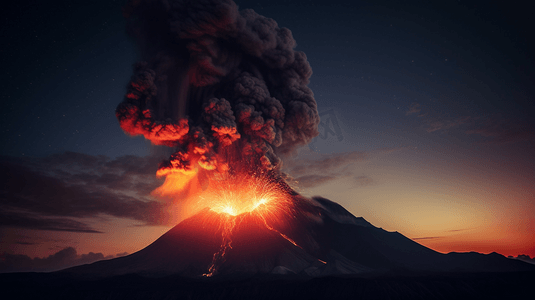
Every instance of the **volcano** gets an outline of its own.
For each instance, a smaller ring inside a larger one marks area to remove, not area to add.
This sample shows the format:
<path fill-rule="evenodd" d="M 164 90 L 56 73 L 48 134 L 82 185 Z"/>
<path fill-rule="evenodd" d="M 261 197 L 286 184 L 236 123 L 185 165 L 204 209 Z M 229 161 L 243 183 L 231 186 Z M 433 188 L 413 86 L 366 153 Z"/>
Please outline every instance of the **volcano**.
<path fill-rule="evenodd" d="M 150 277 L 161 277 L 171 275 L 190 277 L 215 276 L 221 278 L 258 275 L 308 277 L 351 275 L 364 276 L 376 274 L 403 274 L 449 272 L 510 272 L 535 270 L 535 266 L 494 253 L 489 254 L 469 253 L 440 253 L 419 244 L 397 232 L 389 232 L 374 226 L 361 217 L 356 217 L 341 206 L 327 199 L 319 197 L 308 199 L 296 194 L 291 196 L 295 204 L 294 213 L 283 222 L 269 222 L 249 212 L 235 216 L 222 212 L 217 212 L 207 208 L 184 220 L 147 247 L 128 256 L 67 269 L 60 272 L 86 277 L 104 277 L 131 274 L 137 274 Z"/>

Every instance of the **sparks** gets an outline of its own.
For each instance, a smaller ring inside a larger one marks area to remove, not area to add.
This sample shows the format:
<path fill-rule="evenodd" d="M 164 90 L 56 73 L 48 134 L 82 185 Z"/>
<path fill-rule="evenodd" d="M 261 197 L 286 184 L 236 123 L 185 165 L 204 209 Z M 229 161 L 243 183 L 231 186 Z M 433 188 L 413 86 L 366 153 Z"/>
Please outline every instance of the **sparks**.
<path fill-rule="evenodd" d="M 237 216 L 246 213 L 264 214 L 269 211 L 281 209 L 281 205 L 288 204 L 289 200 L 287 195 L 277 183 L 263 176 L 256 176 L 242 175 L 240 176 L 235 176 L 218 181 L 211 181 L 209 189 L 201 198 L 201 202 L 206 202 L 212 211 L 228 214 L 232 216 Z"/>

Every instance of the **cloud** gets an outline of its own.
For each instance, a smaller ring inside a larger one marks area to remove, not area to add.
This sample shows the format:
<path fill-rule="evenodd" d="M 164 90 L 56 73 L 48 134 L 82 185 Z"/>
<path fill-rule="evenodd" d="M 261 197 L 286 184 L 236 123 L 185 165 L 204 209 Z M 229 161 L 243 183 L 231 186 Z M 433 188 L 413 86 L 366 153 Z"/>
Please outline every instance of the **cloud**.
<path fill-rule="evenodd" d="M 351 178 L 353 183 L 353 187 L 359 187 L 366 186 L 376 183 L 373 179 L 364 175 L 355 175 L 356 168 L 353 165 L 367 160 L 371 157 L 390 154 L 408 148 L 406 147 L 391 147 L 378 149 L 368 152 L 354 151 L 339 153 L 322 154 L 311 150 L 306 147 L 302 147 L 296 156 L 285 158 L 282 170 L 289 177 L 288 181 L 293 182 L 299 187 L 306 188 L 313 187 L 327 183 L 337 179 L 347 178 Z"/>
<path fill-rule="evenodd" d="M 420 112 L 421 110 L 420 104 L 415 102 L 414 102 L 408 107 L 410 108 L 406 111 L 406 115 L 416 114 Z"/>
<path fill-rule="evenodd" d="M 71 152 L 67 152 L 42 158 L 0 157 L 0 180 L 3 184 L 0 188 L 0 227 L 12 227 L 29 229 L 94 233 L 100 232 L 83 222 L 88 218 L 104 215 L 135 220 L 147 225 L 164 225 L 168 217 L 166 211 L 169 204 L 160 202 L 150 196 L 150 192 L 160 185 L 161 181 L 155 178 L 155 174 L 159 159 L 155 157 L 122 156 L 114 159 L 104 156 L 95 156 Z"/>
<path fill-rule="evenodd" d="M 367 157 L 366 153 L 359 151 L 346 152 L 342 153 L 322 154 L 317 153 L 307 150 L 303 150 L 302 156 L 289 160 L 284 167 L 292 174 L 297 175 L 306 175 L 312 173 L 324 173 L 335 172 L 341 167 L 345 167 L 346 170 L 352 163 L 364 161 Z"/>
<path fill-rule="evenodd" d="M 91 252 L 79 255 L 74 247 L 68 247 L 61 250 L 56 253 L 44 258 L 31 258 L 26 255 L 4 253 L 0 254 L 0 273 L 15 272 L 47 272 L 54 271 L 78 265 L 87 264 L 92 263 L 96 261 L 118 257 L 127 255 L 127 253 L 122 253 L 114 255 L 105 256 L 101 253 L 95 253 Z"/>
<path fill-rule="evenodd" d="M 520 122 L 509 119 L 495 117 L 487 119 L 473 129 L 467 130 L 465 134 L 472 135 L 479 135 L 487 139 L 485 143 L 500 145 L 525 141 L 535 141 L 535 128 L 533 124 L 527 124 L 527 122 Z"/>
<path fill-rule="evenodd" d="M 279 156 L 294 152 L 298 147 L 306 145 L 319 134 L 318 127 L 320 120 L 315 99 L 308 85 L 312 70 L 304 53 L 295 50 L 296 42 L 288 28 L 280 28 L 274 20 L 260 15 L 250 9 L 240 10 L 232 0 L 218 1 L 168 1 L 137 0 L 126 3 L 127 30 L 140 49 L 141 61 L 135 64 L 133 73 L 122 102 L 117 106 L 116 115 L 122 129 L 130 135 L 142 135 L 156 145 L 166 145 L 177 150 L 165 163 L 161 164 L 159 172 L 163 175 L 195 169 L 221 173 L 225 170 L 236 170 L 246 166 L 249 170 L 266 169 L 278 171 L 280 164 Z M 226 154 L 232 149 L 243 159 L 237 160 Z"/>
<path fill-rule="evenodd" d="M 304 175 L 306 176 L 302 176 L 295 179 L 299 184 L 299 186 L 305 188 L 312 187 L 320 185 L 337 178 L 336 176 L 328 175 Z"/>
<path fill-rule="evenodd" d="M 452 117 L 448 115 L 441 111 L 434 111 L 433 108 L 428 106 L 422 107 L 419 103 L 413 102 L 405 113 L 406 116 L 410 116 L 416 114 L 419 119 L 422 123 L 425 130 L 429 133 L 442 131 L 446 131 L 452 129 L 465 125 L 473 125 L 480 118 L 466 115 L 464 116 Z"/>
<path fill-rule="evenodd" d="M 365 176 L 355 176 L 354 179 L 355 183 L 360 186 L 365 186 L 372 185 L 374 182 L 374 180 L 369 177 Z"/>
<path fill-rule="evenodd" d="M 0 211 L 0 227 L 11 227 L 42 230 L 79 232 L 86 233 L 101 233 L 100 231 L 92 229 L 91 227 L 81 222 L 67 218 L 52 218 L 38 215 L 31 212 L 22 213 L 18 212 Z"/>
<path fill-rule="evenodd" d="M 356 151 L 340 153 L 324 154 L 317 153 L 312 151 L 307 148 L 303 148 L 296 157 L 286 159 L 283 170 L 296 181 L 299 187 L 307 188 L 324 184 L 333 180 L 352 176 L 352 164 L 367 160 L 367 154 L 360 151 Z"/>
<path fill-rule="evenodd" d="M 15 241 L 15 244 L 22 245 L 36 245 L 39 243 L 25 242 L 21 241 L 17 241 L 16 243 Z"/>
<path fill-rule="evenodd" d="M 535 142 L 535 125 L 532 120 L 520 119 L 505 116 L 500 113 L 488 116 L 470 116 L 468 115 L 456 117 L 447 116 L 443 113 L 430 111 L 420 114 L 422 108 L 419 103 L 413 102 L 406 113 L 407 116 L 418 113 L 425 130 L 429 133 L 440 132 L 444 132 L 455 129 L 462 128 L 460 132 L 470 136 L 479 136 L 484 139 L 482 143 L 487 144 L 500 145 L 527 141 L 530 142 Z M 431 110 L 427 106 L 425 110 Z"/>
<path fill-rule="evenodd" d="M 472 123 L 474 119 L 472 117 L 468 116 L 464 116 L 451 120 L 432 120 L 434 121 L 429 120 L 428 122 L 426 131 L 430 133 L 433 132 L 438 131 L 442 131 L 447 130 L 453 128 L 459 127 L 459 126 Z"/>
<path fill-rule="evenodd" d="M 444 236 L 435 236 L 421 237 L 413 238 L 411 239 L 416 241 L 419 240 L 427 240 L 438 239 L 447 238 L 452 235 L 447 233 L 461 232 L 462 231 L 471 230 L 471 228 L 463 228 L 461 229 L 454 229 L 445 231 L 443 232 L 447 234 Z"/>
<path fill-rule="evenodd" d="M 521 255 L 516 256 L 518 257 L 509 256 L 509 258 L 517 259 L 528 263 L 535 264 L 535 257 L 532 258 L 528 255 L 521 254 Z"/>
<path fill-rule="evenodd" d="M 413 238 L 411 239 L 415 241 L 418 240 L 424 240 L 439 239 L 444 237 L 441 236 L 432 236 L 428 237 L 423 237 Z"/>
<path fill-rule="evenodd" d="M 458 232 L 463 231 L 470 230 L 470 228 L 467 228 L 463 229 L 455 229 L 449 230 L 446 232 Z"/>

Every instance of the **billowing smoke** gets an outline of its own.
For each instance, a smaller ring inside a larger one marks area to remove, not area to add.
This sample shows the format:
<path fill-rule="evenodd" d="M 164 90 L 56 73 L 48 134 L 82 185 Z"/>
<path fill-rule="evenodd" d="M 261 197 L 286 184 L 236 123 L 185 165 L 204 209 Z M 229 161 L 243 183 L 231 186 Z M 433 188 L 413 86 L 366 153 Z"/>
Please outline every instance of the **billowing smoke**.
<path fill-rule="evenodd" d="M 131 0 L 125 8 L 129 33 L 139 45 L 141 61 L 136 64 L 123 101 L 117 107 L 116 114 L 123 130 L 132 135 L 142 135 L 156 145 L 165 145 L 176 149 L 169 159 L 161 164 L 158 172 L 160 176 L 174 173 L 209 172 L 223 173 L 246 167 L 251 170 L 280 170 L 281 162 L 280 155 L 290 153 L 299 146 L 307 143 L 318 134 L 317 128 L 319 120 L 316 104 L 312 91 L 307 86 L 312 72 L 305 53 L 294 50 L 296 43 L 289 29 L 279 27 L 274 20 L 260 15 L 250 9 L 240 10 L 232 0 Z"/>

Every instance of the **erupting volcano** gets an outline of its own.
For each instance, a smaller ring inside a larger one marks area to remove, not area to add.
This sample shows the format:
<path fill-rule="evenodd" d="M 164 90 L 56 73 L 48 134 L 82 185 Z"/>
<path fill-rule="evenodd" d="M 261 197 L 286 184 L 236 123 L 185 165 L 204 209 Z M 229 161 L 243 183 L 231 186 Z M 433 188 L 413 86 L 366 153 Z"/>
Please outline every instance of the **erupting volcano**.
<path fill-rule="evenodd" d="M 128 21 L 128 30 L 139 45 L 142 61 L 136 64 L 123 102 L 117 107 L 116 114 L 122 129 L 132 136 L 142 135 L 154 144 L 172 147 L 175 151 L 168 160 L 161 163 L 156 176 L 166 176 L 166 182 L 152 194 L 181 203 L 183 208 L 196 213 L 206 207 L 218 217 L 210 226 L 220 228 L 222 243 L 214 255 L 206 276 L 214 275 L 232 247 L 232 237 L 244 221 L 252 223 L 275 233 L 296 247 L 303 248 L 286 233 L 289 222 L 299 214 L 292 189 L 285 183 L 280 155 L 290 154 L 299 146 L 307 144 L 318 132 L 319 117 L 313 94 L 307 86 L 312 72 L 304 53 L 294 50 L 296 43 L 288 29 L 278 27 L 277 23 L 250 10 L 240 10 L 232 0 L 203 1 L 180 0 L 176 1 L 130 1 L 125 10 Z"/>
<path fill-rule="evenodd" d="M 337 274 L 356 274 L 402 270 L 421 271 L 486 271 L 527 269 L 523 263 L 510 261 L 500 256 L 441 254 L 410 240 L 398 233 L 387 232 L 370 224 L 362 218 L 357 218 L 335 203 L 319 197 L 308 199 L 299 195 L 286 182 L 287 175 L 281 172 L 282 156 L 291 154 L 318 134 L 319 117 L 312 91 L 307 86 L 312 72 L 304 53 L 294 50 L 296 43 L 288 29 L 279 27 L 275 21 L 246 9 L 240 11 L 232 0 L 131 0 L 125 9 L 129 32 L 138 44 L 142 60 L 136 64 L 124 99 L 115 110 L 122 130 L 133 136 L 142 135 L 156 145 L 164 145 L 174 149 L 174 153 L 160 165 L 156 175 L 166 178 L 164 184 L 153 192 L 154 196 L 176 203 L 190 214 L 187 218 L 146 248 L 129 256 L 71 269 L 67 272 L 105 276 L 135 273 L 161 276 L 172 274 L 194 277 L 239 274 L 303 274 L 307 276 L 319 276 Z"/>

